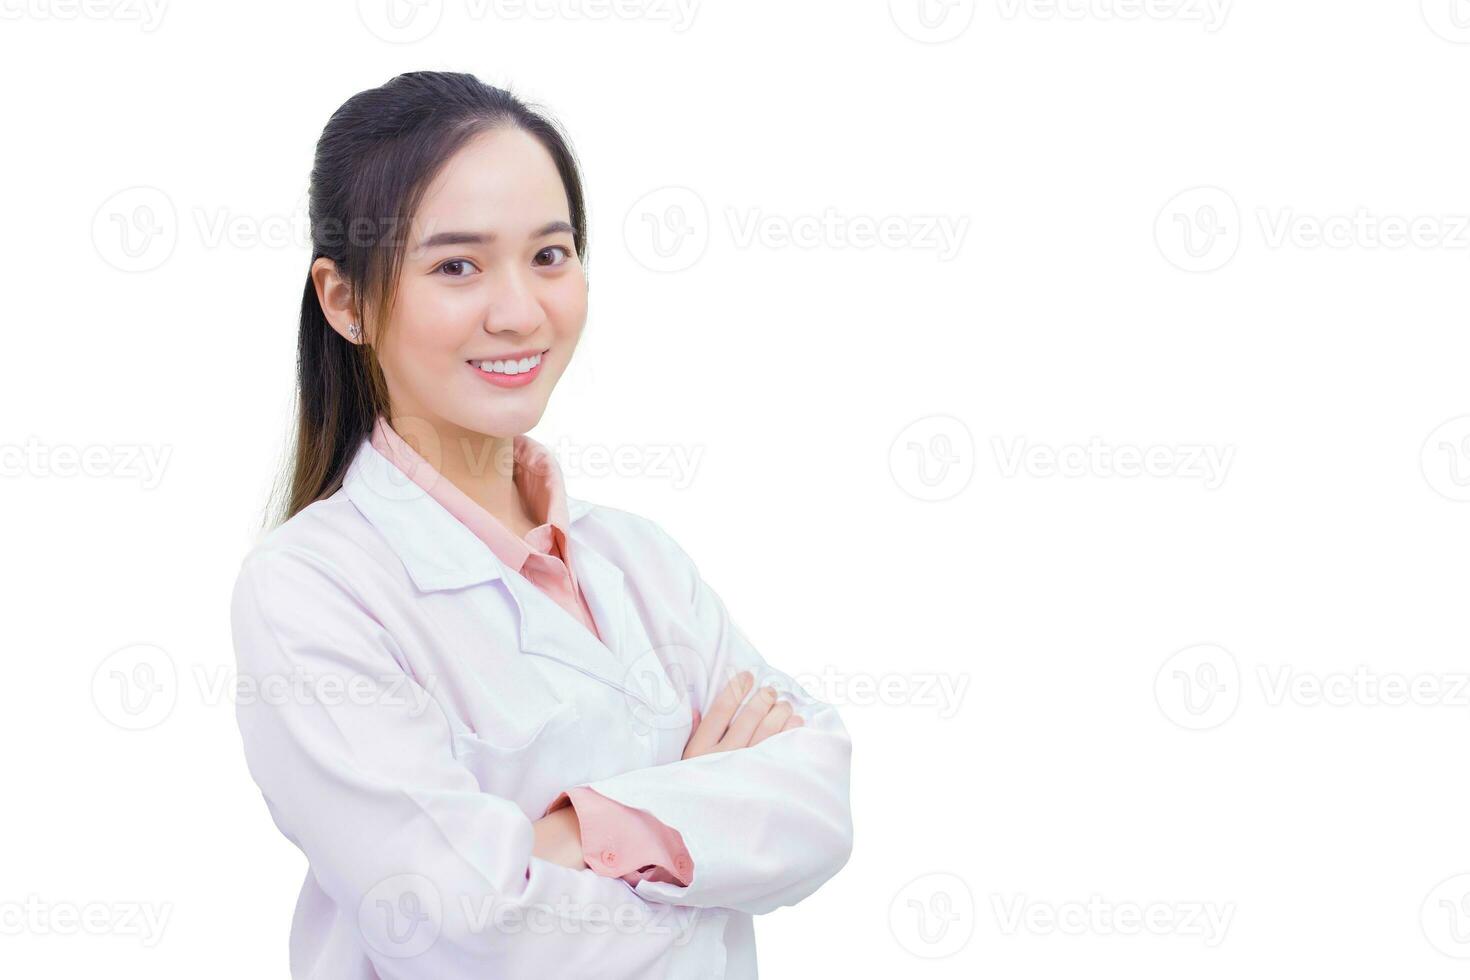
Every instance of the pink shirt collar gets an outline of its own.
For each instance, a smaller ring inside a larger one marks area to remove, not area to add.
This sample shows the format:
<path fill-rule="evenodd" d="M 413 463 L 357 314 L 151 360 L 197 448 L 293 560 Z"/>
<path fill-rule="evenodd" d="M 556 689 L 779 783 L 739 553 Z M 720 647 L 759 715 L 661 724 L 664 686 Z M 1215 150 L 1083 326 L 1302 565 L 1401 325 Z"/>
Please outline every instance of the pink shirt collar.
<path fill-rule="evenodd" d="M 378 415 L 371 438 L 372 445 L 486 544 L 504 564 L 519 573 L 532 553 L 554 554 L 568 559 L 568 506 L 562 475 L 553 454 L 544 446 L 524 434 L 513 438 L 514 482 L 529 512 L 539 525 L 522 538 L 518 537 L 488 511 L 442 475 L 394 430 L 385 417 Z"/>

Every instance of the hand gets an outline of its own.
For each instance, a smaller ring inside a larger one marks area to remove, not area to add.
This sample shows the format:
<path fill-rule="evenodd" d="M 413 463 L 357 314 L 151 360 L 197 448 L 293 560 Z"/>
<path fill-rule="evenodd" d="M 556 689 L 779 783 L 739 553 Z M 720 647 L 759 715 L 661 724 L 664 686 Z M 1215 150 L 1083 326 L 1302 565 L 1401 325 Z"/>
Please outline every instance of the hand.
<path fill-rule="evenodd" d="M 754 682 L 750 671 L 743 671 L 729 682 L 711 706 L 709 715 L 701 720 L 698 708 L 694 709 L 694 726 L 682 758 L 687 759 L 702 755 L 752 746 L 773 735 L 803 725 L 805 719 L 797 715 L 789 702 L 778 700 L 774 688 L 764 687 L 735 715 L 735 710 Z"/>
<path fill-rule="evenodd" d="M 533 822 L 533 856 L 576 870 L 581 870 L 588 867 L 584 859 L 580 831 L 580 824 L 575 808 L 568 803 Z"/>

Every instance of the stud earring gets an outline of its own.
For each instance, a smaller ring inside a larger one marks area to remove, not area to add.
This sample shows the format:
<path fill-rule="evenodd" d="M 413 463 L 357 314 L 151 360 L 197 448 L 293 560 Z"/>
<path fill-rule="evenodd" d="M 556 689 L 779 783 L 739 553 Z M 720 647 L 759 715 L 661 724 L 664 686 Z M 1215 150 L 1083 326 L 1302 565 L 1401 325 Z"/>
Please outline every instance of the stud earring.
<path fill-rule="evenodd" d="M 361 338 L 361 328 L 355 323 L 350 323 L 348 329 L 348 333 L 351 339 L 355 343 L 360 342 Z"/>

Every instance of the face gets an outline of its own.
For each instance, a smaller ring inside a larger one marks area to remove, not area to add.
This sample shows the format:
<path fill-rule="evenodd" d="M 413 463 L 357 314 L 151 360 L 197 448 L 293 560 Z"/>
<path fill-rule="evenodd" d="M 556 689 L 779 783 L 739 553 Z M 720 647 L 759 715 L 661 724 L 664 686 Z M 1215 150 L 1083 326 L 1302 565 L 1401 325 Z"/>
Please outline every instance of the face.
<path fill-rule="evenodd" d="M 394 311 L 381 338 L 373 338 L 389 391 L 392 416 L 422 420 L 451 440 L 464 431 L 503 438 L 526 432 L 540 420 L 551 393 L 570 360 L 587 317 L 587 281 L 575 248 L 565 190 L 550 154 L 535 138 L 515 127 L 486 132 L 460 150 L 430 185 L 408 232 Z"/>

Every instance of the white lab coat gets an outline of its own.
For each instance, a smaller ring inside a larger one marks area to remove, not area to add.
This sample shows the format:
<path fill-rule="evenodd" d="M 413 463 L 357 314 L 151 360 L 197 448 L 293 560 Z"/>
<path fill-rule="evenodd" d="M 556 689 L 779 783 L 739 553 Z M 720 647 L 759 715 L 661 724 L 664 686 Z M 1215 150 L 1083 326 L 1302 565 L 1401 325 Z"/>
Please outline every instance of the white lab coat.
<path fill-rule="evenodd" d="M 853 844 L 849 796 L 850 739 L 839 715 L 762 659 L 680 547 L 650 519 L 569 497 L 571 561 L 606 645 L 518 573 L 364 440 L 340 490 L 268 533 L 243 561 L 232 598 L 232 626 L 242 686 L 236 709 L 248 766 L 277 825 L 310 861 L 289 940 L 292 978 L 521 978 L 753 978 L 757 975 L 752 916 L 803 900 L 844 866 Z M 532 824 L 561 791 L 579 784 L 648 813 L 680 832 L 695 866 L 691 885 L 622 879 L 532 858 Z M 704 716 L 727 679 L 746 668 L 792 703 L 806 723 L 747 748 L 681 760 L 691 728 L 690 697 Z"/>

